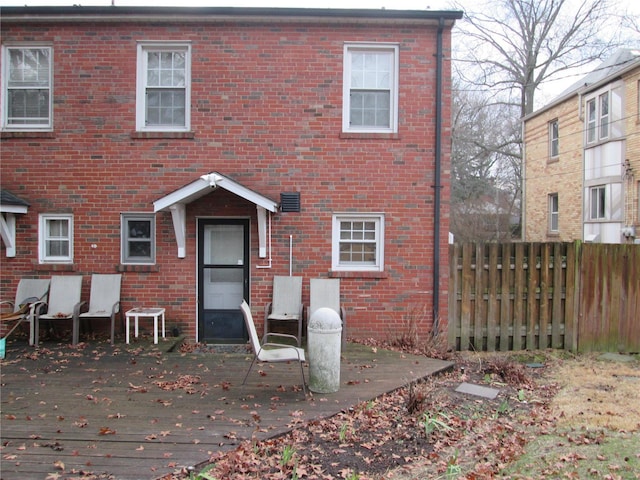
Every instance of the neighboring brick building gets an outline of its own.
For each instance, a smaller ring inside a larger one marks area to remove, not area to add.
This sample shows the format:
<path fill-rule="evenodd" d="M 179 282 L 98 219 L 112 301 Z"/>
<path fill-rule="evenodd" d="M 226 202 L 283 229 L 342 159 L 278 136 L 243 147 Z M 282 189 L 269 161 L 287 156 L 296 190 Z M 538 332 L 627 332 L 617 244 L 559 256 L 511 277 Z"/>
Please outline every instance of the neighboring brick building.
<path fill-rule="evenodd" d="M 524 118 L 524 240 L 529 241 L 568 241 L 579 240 L 608 243 L 629 243 L 640 237 L 639 196 L 640 186 L 640 104 L 637 98 L 640 85 L 640 51 L 622 49 L 548 105 Z"/>
<path fill-rule="evenodd" d="M 447 316 L 451 86 L 450 81 L 451 27 L 463 12 L 443 11 L 111 7 L 2 7 L 2 189 L 18 200 L 2 206 L 2 298 L 12 296 L 19 278 L 72 273 L 86 275 L 83 299 L 88 300 L 90 273 L 122 272 L 122 308 L 165 306 L 169 323 L 179 326 L 191 341 L 230 341 L 236 336 L 208 328 L 218 312 L 235 309 L 244 296 L 257 314 L 270 301 L 273 275 L 303 275 L 303 303 L 309 304 L 309 278 L 339 277 L 350 337 L 383 339 L 400 334 L 417 306 L 429 313 L 419 326 L 424 334 L 431 330 L 435 313 L 445 330 Z M 207 289 L 227 285 L 230 293 L 218 296 Z M 243 322 L 238 309 L 231 317 L 232 327 Z"/>

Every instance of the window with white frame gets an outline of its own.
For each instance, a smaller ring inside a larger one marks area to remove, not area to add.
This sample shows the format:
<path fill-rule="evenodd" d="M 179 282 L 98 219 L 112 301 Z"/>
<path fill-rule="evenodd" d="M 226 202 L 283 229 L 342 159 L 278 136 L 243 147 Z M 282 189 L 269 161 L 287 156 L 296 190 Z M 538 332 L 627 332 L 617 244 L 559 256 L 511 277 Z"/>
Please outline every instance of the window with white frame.
<path fill-rule="evenodd" d="M 606 207 L 607 209 L 606 200 L 606 186 L 602 185 L 600 186 L 591 187 L 589 191 L 590 203 L 590 213 L 589 218 L 592 220 L 601 220 L 606 218 Z"/>
<path fill-rule="evenodd" d="M 397 132 L 398 124 L 398 60 L 399 50 L 397 45 L 375 44 L 347 44 L 344 49 L 343 108 L 343 132 L 362 132 L 393 133 Z"/>
<path fill-rule="evenodd" d="M 557 233 L 559 230 L 559 198 L 557 193 L 548 195 L 549 211 L 549 232 L 553 233 Z"/>
<path fill-rule="evenodd" d="M 599 96 L 599 139 L 605 139 L 609 137 L 609 124 L 610 120 L 609 115 L 609 92 L 605 92 Z"/>
<path fill-rule="evenodd" d="M 549 123 L 549 154 L 551 158 L 557 158 L 559 155 L 559 124 L 557 118 Z"/>
<path fill-rule="evenodd" d="M 587 113 L 586 117 L 587 127 L 587 143 L 595 142 L 596 138 L 596 99 L 594 98 L 587 101 Z"/>
<path fill-rule="evenodd" d="M 2 125 L 4 129 L 15 130 L 47 130 L 52 128 L 52 48 L 47 46 L 9 46 L 3 48 L 3 65 L 2 80 L 3 95 L 4 100 Z"/>
<path fill-rule="evenodd" d="M 138 47 L 138 57 L 136 123 L 137 131 L 189 131 L 190 125 L 190 45 L 182 43 L 177 44 L 141 43 Z"/>
<path fill-rule="evenodd" d="M 152 214 L 121 214 L 121 263 L 126 264 L 151 264 L 155 263 L 155 216 Z"/>
<path fill-rule="evenodd" d="M 333 216 L 332 235 L 332 271 L 376 271 L 380 272 L 384 270 L 384 216 L 380 214 L 337 214 Z"/>
<path fill-rule="evenodd" d="M 73 260 L 73 216 L 70 214 L 41 214 L 39 217 L 39 259 L 40 263 L 71 263 Z"/>
<path fill-rule="evenodd" d="M 606 89 L 601 89 L 593 93 L 586 98 L 585 107 L 585 119 L 586 143 L 589 144 L 611 140 L 615 140 L 623 136 L 624 132 L 624 104 L 623 100 L 624 86 L 620 81 L 606 86 Z"/>

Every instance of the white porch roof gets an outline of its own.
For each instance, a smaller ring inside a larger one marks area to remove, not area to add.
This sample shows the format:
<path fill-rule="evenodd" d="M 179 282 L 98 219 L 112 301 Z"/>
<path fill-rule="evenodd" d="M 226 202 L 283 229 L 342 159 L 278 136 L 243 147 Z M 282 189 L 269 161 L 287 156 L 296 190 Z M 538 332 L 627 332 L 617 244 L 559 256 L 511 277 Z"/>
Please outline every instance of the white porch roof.
<path fill-rule="evenodd" d="M 184 258 L 186 254 L 185 238 L 186 232 L 186 205 L 212 192 L 218 188 L 222 188 L 255 204 L 258 212 L 258 227 L 260 250 L 260 257 L 264 258 L 266 254 L 266 211 L 274 213 L 278 211 L 278 203 L 217 172 L 211 172 L 201 176 L 196 180 L 154 201 L 154 212 L 171 211 L 178 249 L 178 258 Z"/>
<path fill-rule="evenodd" d="M 16 214 L 26 214 L 28 211 L 29 203 L 22 199 L 5 190 L 0 190 L 0 237 L 5 245 L 6 257 L 15 257 L 16 253 Z"/>

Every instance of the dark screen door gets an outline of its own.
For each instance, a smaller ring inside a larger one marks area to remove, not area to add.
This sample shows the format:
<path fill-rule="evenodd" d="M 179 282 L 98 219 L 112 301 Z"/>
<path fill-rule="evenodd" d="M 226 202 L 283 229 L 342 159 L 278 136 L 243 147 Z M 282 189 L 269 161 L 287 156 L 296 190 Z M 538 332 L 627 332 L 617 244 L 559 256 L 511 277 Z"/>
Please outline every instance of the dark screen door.
<path fill-rule="evenodd" d="M 248 338 L 242 314 L 239 307 L 243 299 L 248 299 L 249 287 L 249 219 L 199 219 L 198 224 L 198 338 L 199 342 L 214 343 L 244 343 Z"/>

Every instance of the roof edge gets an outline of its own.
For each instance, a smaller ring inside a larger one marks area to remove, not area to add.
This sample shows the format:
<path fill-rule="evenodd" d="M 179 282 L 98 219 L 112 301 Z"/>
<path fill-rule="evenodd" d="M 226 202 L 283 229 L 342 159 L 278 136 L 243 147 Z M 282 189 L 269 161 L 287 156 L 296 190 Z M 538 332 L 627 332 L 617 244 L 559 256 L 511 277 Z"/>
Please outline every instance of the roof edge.
<path fill-rule="evenodd" d="M 267 16 L 270 20 L 279 19 L 290 21 L 312 21 L 319 22 L 323 20 L 339 21 L 368 22 L 379 20 L 390 21 L 403 21 L 411 23 L 427 23 L 444 19 L 450 25 L 463 17 L 463 12 L 455 10 L 417 10 L 298 8 L 254 7 L 145 7 L 97 6 L 64 6 L 60 7 L 44 6 L 27 6 L 23 7 L 0 7 L 3 22 L 39 22 L 43 21 L 58 22 L 99 21 L 136 21 L 155 22 L 164 20 L 179 21 L 239 21 L 264 22 Z"/>

